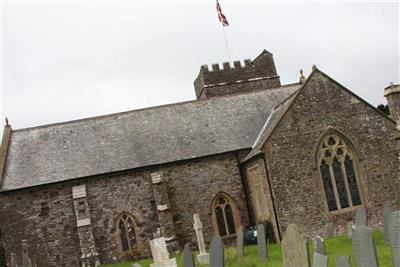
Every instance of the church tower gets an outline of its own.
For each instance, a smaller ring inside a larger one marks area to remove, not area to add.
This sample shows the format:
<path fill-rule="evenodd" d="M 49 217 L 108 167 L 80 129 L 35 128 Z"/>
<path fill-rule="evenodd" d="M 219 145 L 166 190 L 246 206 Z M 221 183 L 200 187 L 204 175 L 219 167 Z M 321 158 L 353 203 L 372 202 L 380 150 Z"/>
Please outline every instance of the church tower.
<path fill-rule="evenodd" d="M 234 61 L 232 67 L 229 62 L 224 62 L 221 70 L 219 64 L 212 64 L 212 68 L 210 71 L 207 65 L 201 66 L 200 72 L 194 82 L 194 85 L 197 99 L 200 99 L 237 93 L 277 87 L 281 86 L 280 78 L 277 74 L 272 54 L 264 49 L 261 54 L 252 61 L 251 59 L 244 60 L 244 65 L 239 61 Z"/>
<path fill-rule="evenodd" d="M 384 94 L 387 99 L 389 108 L 390 110 L 391 118 L 397 122 L 397 126 L 400 131 L 400 84 L 394 85 L 396 84 L 391 84 L 391 85 L 385 88 L 385 94 Z"/>

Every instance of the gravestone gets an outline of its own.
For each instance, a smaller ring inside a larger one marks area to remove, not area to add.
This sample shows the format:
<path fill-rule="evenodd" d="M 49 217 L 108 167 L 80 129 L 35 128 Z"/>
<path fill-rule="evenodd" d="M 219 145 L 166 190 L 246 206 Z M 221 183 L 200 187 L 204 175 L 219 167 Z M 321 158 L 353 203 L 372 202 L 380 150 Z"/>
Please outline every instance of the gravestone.
<path fill-rule="evenodd" d="M 202 231 L 203 227 L 203 225 L 201 221 L 200 220 L 199 214 L 194 214 L 193 216 L 194 222 L 193 226 L 196 233 L 197 240 L 199 251 L 199 255 L 197 255 L 197 259 L 199 263 L 206 264 L 209 262 L 209 254 L 206 252 L 204 239 Z"/>
<path fill-rule="evenodd" d="M 393 211 L 392 208 L 389 203 L 386 202 L 384 205 L 383 210 L 383 223 L 384 239 L 386 243 L 390 243 L 389 232 L 389 218 L 392 211 Z"/>
<path fill-rule="evenodd" d="M 314 253 L 320 253 L 318 254 L 326 255 L 326 250 L 324 240 L 322 237 L 318 236 L 316 236 L 313 240 L 313 245 Z"/>
<path fill-rule="evenodd" d="M 347 234 L 348 238 L 350 238 L 351 239 L 355 228 L 355 224 L 354 226 L 353 222 L 348 222 L 347 227 Z"/>
<path fill-rule="evenodd" d="M 142 265 L 138 263 L 133 263 L 131 267 L 142 267 Z"/>
<path fill-rule="evenodd" d="M 267 245 L 266 238 L 265 229 L 263 224 L 259 224 L 257 227 L 257 243 L 258 247 L 259 257 L 261 261 L 267 261 L 268 254 L 267 251 Z"/>
<path fill-rule="evenodd" d="M 356 227 L 361 226 L 367 226 L 367 218 L 366 209 L 363 207 L 359 207 L 356 211 Z"/>
<path fill-rule="evenodd" d="M 150 267 L 177 267 L 177 264 L 175 258 L 169 258 L 169 255 L 164 237 L 160 237 L 152 240 L 150 240 L 150 245 L 152 256 L 154 263 L 150 264 Z"/>
<path fill-rule="evenodd" d="M 328 257 L 325 255 L 318 253 L 314 253 L 313 262 L 313 267 L 327 267 L 328 265 Z"/>
<path fill-rule="evenodd" d="M 11 265 L 9 266 L 13 267 L 17 267 L 16 258 L 16 257 L 15 253 L 11 253 Z"/>
<path fill-rule="evenodd" d="M 335 258 L 336 263 L 336 267 L 351 267 L 350 258 L 349 256 L 336 256 L 336 260 Z"/>
<path fill-rule="evenodd" d="M 374 241 L 372 237 L 372 233 L 371 229 L 361 225 L 357 225 L 352 238 L 352 243 L 353 251 L 356 263 L 356 266 L 361 267 L 378 267 L 378 263 Z"/>
<path fill-rule="evenodd" d="M 209 267 L 224 267 L 224 246 L 222 241 L 220 237 L 218 236 L 214 236 L 212 239 L 210 247 L 210 258 Z"/>
<path fill-rule="evenodd" d="M 243 257 L 244 255 L 244 231 L 242 226 L 240 226 L 238 230 L 237 237 L 237 241 L 236 256 L 239 257 Z"/>
<path fill-rule="evenodd" d="M 291 223 L 287 228 L 283 239 L 281 243 L 282 250 L 283 262 L 284 267 L 308 267 L 308 258 L 306 246 L 305 242 L 301 236 L 298 229 L 297 225 Z"/>
<path fill-rule="evenodd" d="M 193 255 L 189 244 L 185 244 L 184 249 L 184 267 L 195 267 L 195 265 Z"/>
<path fill-rule="evenodd" d="M 389 219 L 389 232 L 390 242 L 392 257 L 392 263 L 394 267 L 400 267 L 400 211 L 396 211 L 391 213 Z"/>
<path fill-rule="evenodd" d="M 22 257 L 23 267 L 32 267 L 32 263 L 30 257 L 29 258 L 28 248 L 28 244 L 26 240 L 22 240 Z"/>
<path fill-rule="evenodd" d="M 333 235 L 333 224 L 334 223 L 330 222 L 326 224 L 325 227 L 326 233 L 326 237 L 332 237 Z"/>

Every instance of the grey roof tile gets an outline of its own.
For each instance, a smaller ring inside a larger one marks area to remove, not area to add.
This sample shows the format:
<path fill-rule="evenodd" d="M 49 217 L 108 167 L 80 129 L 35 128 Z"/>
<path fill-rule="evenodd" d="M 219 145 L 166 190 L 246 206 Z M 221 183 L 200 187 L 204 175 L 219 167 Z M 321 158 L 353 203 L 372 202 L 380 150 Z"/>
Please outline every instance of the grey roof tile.
<path fill-rule="evenodd" d="M 6 191 L 94 175 L 206 156 L 251 147 L 259 132 L 274 107 L 293 93 L 301 85 L 294 84 L 255 92 L 180 103 L 125 112 L 92 118 L 13 131 L 8 152 L 2 190 Z"/>

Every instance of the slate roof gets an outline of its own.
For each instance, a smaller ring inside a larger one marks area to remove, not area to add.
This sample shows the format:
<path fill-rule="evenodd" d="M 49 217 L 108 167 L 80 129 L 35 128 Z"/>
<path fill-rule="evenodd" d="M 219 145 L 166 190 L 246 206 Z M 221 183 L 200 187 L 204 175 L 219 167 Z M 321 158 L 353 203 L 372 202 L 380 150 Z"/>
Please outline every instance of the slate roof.
<path fill-rule="evenodd" d="M 281 103 L 275 107 L 273 111 L 270 113 L 252 147 L 252 149 L 248 155 L 245 160 L 248 160 L 260 153 L 263 146 L 279 122 L 291 105 L 294 100 L 298 94 L 300 90 L 298 90 L 291 95 Z"/>
<path fill-rule="evenodd" d="M 275 107 L 294 93 L 301 85 L 297 83 L 266 90 L 186 102 L 131 111 L 74 121 L 12 131 L 6 162 L 6 167 L 3 179 L 2 191 L 7 191 L 83 177 L 189 159 L 247 148 L 251 148 L 266 120 Z"/>

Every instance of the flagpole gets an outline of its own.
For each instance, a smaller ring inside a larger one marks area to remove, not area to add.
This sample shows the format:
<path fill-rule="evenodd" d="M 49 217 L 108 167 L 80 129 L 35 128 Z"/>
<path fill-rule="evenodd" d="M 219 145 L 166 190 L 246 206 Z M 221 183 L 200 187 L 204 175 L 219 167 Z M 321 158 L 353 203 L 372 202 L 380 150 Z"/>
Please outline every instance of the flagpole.
<path fill-rule="evenodd" d="M 229 48 L 227 37 L 226 33 L 225 28 L 226 27 L 222 26 L 223 33 L 225 42 L 225 45 L 227 52 L 229 63 L 231 63 L 230 49 Z"/>

